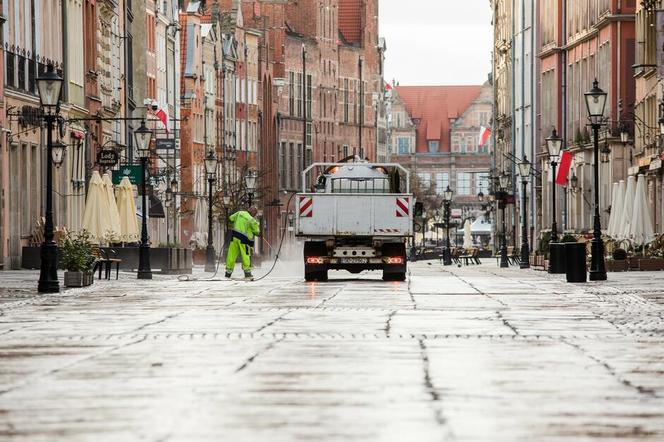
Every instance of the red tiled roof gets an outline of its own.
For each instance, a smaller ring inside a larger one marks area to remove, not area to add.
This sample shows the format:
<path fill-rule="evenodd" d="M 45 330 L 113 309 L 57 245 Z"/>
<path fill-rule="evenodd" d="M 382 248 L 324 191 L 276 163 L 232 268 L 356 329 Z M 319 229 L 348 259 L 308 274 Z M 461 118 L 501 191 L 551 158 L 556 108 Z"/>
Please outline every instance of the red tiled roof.
<path fill-rule="evenodd" d="M 428 141 L 439 140 L 439 152 L 450 152 L 449 139 L 450 119 L 458 118 L 465 112 L 474 100 L 478 98 L 481 92 L 481 86 L 477 86 L 398 86 L 397 90 L 400 97 L 404 102 L 411 117 L 421 119 L 417 128 L 417 140 L 416 151 L 423 153 L 428 152 Z"/>
<path fill-rule="evenodd" d="M 361 0 L 339 0 L 338 24 L 339 30 L 342 34 L 345 40 L 349 43 L 361 43 L 362 28 L 362 9 Z"/>

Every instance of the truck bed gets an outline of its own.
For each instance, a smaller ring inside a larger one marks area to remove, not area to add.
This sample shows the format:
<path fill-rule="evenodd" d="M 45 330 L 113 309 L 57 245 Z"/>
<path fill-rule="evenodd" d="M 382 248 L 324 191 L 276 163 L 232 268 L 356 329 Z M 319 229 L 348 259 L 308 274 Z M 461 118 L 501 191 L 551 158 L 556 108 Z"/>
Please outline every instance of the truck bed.
<path fill-rule="evenodd" d="M 296 235 L 302 237 L 358 236 L 381 237 L 397 237 L 412 236 L 413 220 L 413 198 L 412 194 L 320 193 L 301 193 L 296 196 Z"/>

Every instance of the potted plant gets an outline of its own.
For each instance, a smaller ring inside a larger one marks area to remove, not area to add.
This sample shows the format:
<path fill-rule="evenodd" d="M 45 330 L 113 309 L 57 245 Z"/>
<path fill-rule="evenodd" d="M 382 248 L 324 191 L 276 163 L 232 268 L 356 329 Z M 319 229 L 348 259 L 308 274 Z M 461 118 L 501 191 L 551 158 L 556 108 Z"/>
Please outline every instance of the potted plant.
<path fill-rule="evenodd" d="M 65 287 L 81 287 L 91 285 L 93 281 L 93 276 L 92 271 L 94 266 L 95 258 L 93 254 L 93 248 L 90 240 L 90 236 L 85 230 L 78 233 L 72 233 L 66 236 L 62 242 L 62 249 L 63 253 L 62 264 L 65 269 L 64 280 Z"/>

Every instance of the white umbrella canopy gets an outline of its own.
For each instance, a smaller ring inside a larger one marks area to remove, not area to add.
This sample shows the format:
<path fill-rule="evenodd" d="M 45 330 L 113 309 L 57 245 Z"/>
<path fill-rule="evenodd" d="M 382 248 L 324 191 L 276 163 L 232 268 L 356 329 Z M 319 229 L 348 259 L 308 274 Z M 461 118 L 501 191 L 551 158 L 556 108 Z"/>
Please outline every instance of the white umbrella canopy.
<path fill-rule="evenodd" d="M 103 181 L 98 171 L 94 171 L 90 180 L 86 202 L 86 205 L 81 228 L 89 233 L 92 239 L 98 242 L 102 242 L 105 238 L 110 226 L 109 221 L 109 213 L 108 200 Z"/>
<path fill-rule="evenodd" d="M 616 237 L 618 239 L 625 239 L 629 238 L 633 216 L 634 204 L 636 192 L 636 180 L 634 176 L 629 176 L 628 178 L 626 191 L 625 193 L 620 225 L 618 227 L 618 233 Z"/>
<path fill-rule="evenodd" d="M 464 227 L 463 247 L 464 249 L 468 249 L 472 247 L 473 246 L 472 239 L 471 224 L 470 220 L 466 220 Z"/>
<path fill-rule="evenodd" d="M 612 205 L 611 211 L 612 223 L 609 227 L 608 235 L 615 239 L 619 236 L 622 224 L 622 218 L 624 203 L 626 188 L 625 181 L 621 180 L 618 184 L 615 192 L 615 199 Z"/>
<path fill-rule="evenodd" d="M 650 243 L 654 240 L 654 231 L 651 218 L 650 210 L 647 199 L 646 190 L 646 181 L 645 177 L 642 173 L 638 178 L 636 189 L 636 193 L 633 220 L 630 226 L 630 233 L 629 238 L 633 241 L 635 245 L 642 245 Z"/>
<path fill-rule="evenodd" d="M 108 203 L 109 211 L 109 220 L 108 239 L 115 242 L 119 240 L 121 236 L 121 231 L 120 218 L 112 181 L 108 173 L 105 173 L 102 178 L 104 184 L 104 188 Z"/>
<path fill-rule="evenodd" d="M 136 242 L 139 238 L 139 228 L 133 187 L 128 177 L 124 176 L 117 189 L 117 203 L 119 216 L 120 232 L 120 239 L 124 242 Z"/>
<path fill-rule="evenodd" d="M 616 209 L 616 201 L 618 194 L 618 190 L 619 184 L 616 182 L 614 182 L 612 187 L 611 198 L 611 203 L 610 208 L 611 208 L 609 220 L 606 226 L 606 234 L 611 236 L 612 229 L 615 224 L 616 212 L 615 207 Z"/>

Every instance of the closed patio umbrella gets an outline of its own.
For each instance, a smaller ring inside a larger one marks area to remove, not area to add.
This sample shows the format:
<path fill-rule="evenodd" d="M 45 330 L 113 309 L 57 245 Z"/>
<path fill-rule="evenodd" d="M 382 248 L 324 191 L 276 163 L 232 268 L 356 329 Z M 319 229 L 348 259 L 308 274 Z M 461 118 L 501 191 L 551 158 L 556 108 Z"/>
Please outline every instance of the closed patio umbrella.
<path fill-rule="evenodd" d="M 113 242 L 120 240 L 121 233 L 120 218 L 112 181 L 108 173 L 105 173 L 102 178 L 105 192 L 108 203 L 109 213 L 109 220 L 108 239 Z"/>
<path fill-rule="evenodd" d="M 611 208 L 609 220 L 606 226 L 606 234 L 611 236 L 612 229 L 615 224 L 616 212 L 616 201 L 618 193 L 618 183 L 614 182 L 612 187 L 611 198 L 611 203 L 610 208 Z"/>
<path fill-rule="evenodd" d="M 206 247 L 207 243 L 207 221 L 208 213 L 206 199 L 198 199 L 195 210 L 194 217 L 194 231 L 190 239 L 190 246 L 193 248 L 197 248 L 202 249 Z"/>
<path fill-rule="evenodd" d="M 110 218 L 107 195 L 106 194 L 103 181 L 98 171 L 93 171 L 88 188 L 88 193 L 86 201 L 86 205 L 81 228 L 89 233 L 92 239 L 100 243 L 104 240 L 106 234 L 110 227 L 109 218 Z"/>
<path fill-rule="evenodd" d="M 464 227 L 463 247 L 464 249 L 468 249 L 472 247 L 473 246 L 472 239 L 471 224 L 470 220 L 466 220 Z"/>
<path fill-rule="evenodd" d="M 635 245 L 642 245 L 650 243 L 654 240 L 654 231 L 652 223 L 650 209 L 648 203 L 646 192 L 646 181 L 645 177 L 642 173 L 638 178 L 636 189 L 635 203 L 632 223 L 630 225 L 630 233 L 629 238 L 633 241 Z"/>
<path fill-rule="evenodd" d="M 611 213 L 612 219 L 612 224 L 610 224 L 608 235 L 617 240 L 621 227 L 622 218 L 624 202 L 624 198 L 626 190 L 625 181 L 621 180 L 617 185 L 617 189 L 615 192 L 615 199 L 612 205 Z"/>
<path fill-rule="evenodd" d="M 133 187 L 128 177 L 124 176 L 117 189 L 117 203 L 119 215 L 120 231 L 120 240 L 124 242 L 137 242 L 139 238 L 139 228 Z"/>
<path fill-rule="evenodd" d="M 636 181 L 634 176 L 629 176 L 628 178 L 626 191 L 625 193 L 621 221 L 618 232 L 617 239 L 628 239 L 630 235 L 631 225 L 633 218 L 634 203 L 636 192 Z"/>

